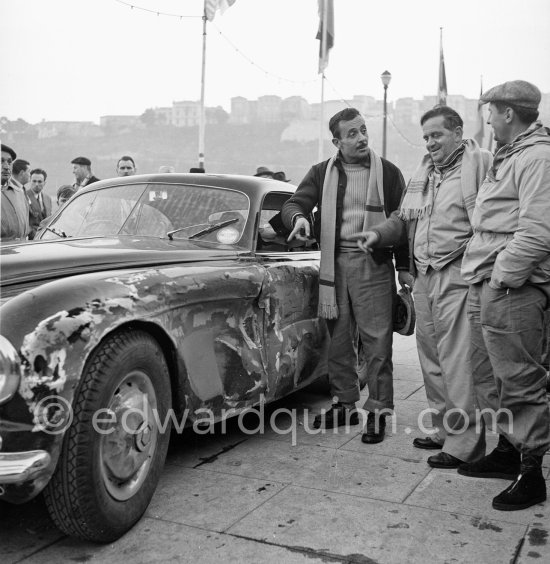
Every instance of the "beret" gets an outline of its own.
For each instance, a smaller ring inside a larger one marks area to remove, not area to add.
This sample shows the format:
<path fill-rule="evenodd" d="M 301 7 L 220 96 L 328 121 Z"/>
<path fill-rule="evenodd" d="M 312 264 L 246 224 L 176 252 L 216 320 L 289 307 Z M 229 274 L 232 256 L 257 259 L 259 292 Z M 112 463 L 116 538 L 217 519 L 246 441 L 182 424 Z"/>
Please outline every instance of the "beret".
<path fill-rule="evenodd" d="M 17 156 L 14 150 L 10 147 L 2 143 L 1 146 L 1 150 L 2 152 L 6 152 L 10 154 L 13 160 L 15 160 Z"/>
<path fill-rule="evenodd" d="M 480 99 L 483 103 L 500 102 L 508 103 L 528 109 L 537 109 L 541 100 L 541 92 L 536 86 L 526 81 L 520 80 L 516 80 L 503 83 L 493 87 L 481 95 Z"/>
<path fill-rule="evenodd" d="M 80 156 L 75 158 L 71 161 L 71 164 L 85 165 L 89 166 L 91 165 L 91 161 L 88 158 Z"/>

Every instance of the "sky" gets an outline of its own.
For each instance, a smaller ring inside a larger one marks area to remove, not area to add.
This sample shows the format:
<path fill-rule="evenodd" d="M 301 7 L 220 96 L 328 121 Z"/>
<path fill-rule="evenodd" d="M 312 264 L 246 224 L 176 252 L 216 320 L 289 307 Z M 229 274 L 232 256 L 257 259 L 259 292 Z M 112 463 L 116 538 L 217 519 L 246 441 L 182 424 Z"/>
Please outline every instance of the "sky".
<path fill-rule="evenodd" d="M 180 100 L 200 100 L 203 39 L 201 17 L 204 0 L 0 0 L 0 43 L 2 83 L 0 90 L 0 116 L 36 123 L 42 120 L 83 120 L 98 123 L 101 115 L 141 115 L 147 108 L 169 106 Z M 543 92 L 550 93 L 550 0 L 334 0 L 335 40 L 326 72 L 324 100 L 349 99 L 356 95 L 384 96 L 380 75 L 387 70 L 393 75 L 388 90 L 388 101 L 407 96 L 415 98 L 437 94 L 440 34 L 442 28 L 448 93 L 478 98 L 482 76 L 484 90 L 507 80 L 522 79 L 535 83 Z M 317 0 L 237 0 L 231 7 L 207 24 L 205 106 L 221 106 L 229 112 L 231 97 L 240 96 L 253 100 L 263 95 L 302 96 L 310 103 L 321 101 L 321 82 L 318 67 L 319 41 L 315 39 L 319 21 Z"/>

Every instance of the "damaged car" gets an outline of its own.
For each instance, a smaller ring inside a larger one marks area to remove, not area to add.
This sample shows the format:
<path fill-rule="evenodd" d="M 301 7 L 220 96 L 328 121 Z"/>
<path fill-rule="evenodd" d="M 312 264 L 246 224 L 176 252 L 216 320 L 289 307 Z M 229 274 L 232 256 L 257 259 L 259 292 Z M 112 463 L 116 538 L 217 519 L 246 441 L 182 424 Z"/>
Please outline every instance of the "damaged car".
<path fill-rule="evenodd" d="M 23 503 L 42 492 L 53 521 L 64 533 L 97 542 L 112 542 L 130 529 L 143 515 L 155 491 L 165 460 L 172 423 L 188 412 L 189 424 L 207 412 L 217 422 L 228 413 L 236 415 L 260 403 L 279 399 L 317 379 L 326 337 L 326 324 L 317 317 L 319 252 L 313 242 L 293 242 L 304 246 L 289 246 L 278 224 L 278 211 L 295 190 L 291 184 L 256 177 L 206 174 L 153 174 L 103 180 L 78 191 L 41 229 L 33 242 L 1 246 L 0 362 L 0 502 Z"/>

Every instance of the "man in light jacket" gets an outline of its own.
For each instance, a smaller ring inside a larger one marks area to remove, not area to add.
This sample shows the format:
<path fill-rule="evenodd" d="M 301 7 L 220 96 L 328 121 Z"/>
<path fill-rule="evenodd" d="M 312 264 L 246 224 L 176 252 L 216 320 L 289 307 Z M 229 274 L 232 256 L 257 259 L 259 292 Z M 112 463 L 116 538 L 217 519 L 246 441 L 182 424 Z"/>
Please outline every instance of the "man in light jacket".
<path fill-rule="evenodd" d="M 546 497 L 546 486 L 541 467 L 543 456 L 550 446 L 550 417 L 546 389 L 546 371 L 541 364 L 544 310 L 549 306 L 550 283 L 550 132 L 537 119 L 541 94 L 537 87 L 525 81 L 515 80 L 495 86 L 482 95 L 481 100 L 489 105 L 489 120 L 499 147 L 495 154 L 493 167 L 479 191 L 473 217 L 474 234 L 467 247 L 462 266 L 462 275 L 470 284 L 468 303 L 472 335 L 471 350 L 477 400 L 481 408 L 494 412 L 500 439 L 496 449 L 479 461 L 460 466 L 458 471 L 461 475 L 483 478 L 516 478 L 509 486 L 493 499 L 492 507 L 499 510 L 519 510 L 544 501 Z M 485 377 L 487 367 L 491 368 L 493 377 Z"/>
<path fill-rule="evenodd" d="M 477 192 L 492 162 L 492 155 L 471 139 L 463 139 L 463 120 L 457 112 L 448 106 L 437 106 L 424 114 L 420 121 L 427 152 L 413 176 L 398 210 L 386 221 L 365 232 L 354 234 L 360 248 L 368 252 L 381 246 L 393 246 L 408 237 L 410 262 L 409 271 L 414 277 L 417 346 L 434 432 L 430 437 L 414 439 L 413 446 L 423 449 L 443 449 L 426 460 L 430 466 L 438 468 L 456 468 L 463 462 L 477 460 L 485 454 L 485 433 L 476 430 L 473 378 L 467 351 L 470 335 L 467 311 L 468 285 L 461 276 L 460 270 L 463 253 L 472 233 L 471 221 Z"/>

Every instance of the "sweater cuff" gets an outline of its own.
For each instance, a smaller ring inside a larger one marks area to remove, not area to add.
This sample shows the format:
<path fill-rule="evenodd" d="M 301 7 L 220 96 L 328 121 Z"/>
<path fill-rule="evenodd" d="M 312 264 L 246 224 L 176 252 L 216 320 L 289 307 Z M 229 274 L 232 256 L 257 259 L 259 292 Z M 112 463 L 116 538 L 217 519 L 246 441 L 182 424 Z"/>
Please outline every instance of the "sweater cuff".
<path fill-rule="evenodd" d="M 292 228 L 294 228 L 296 222 L 299 217 L 307 217 L 303 214 L 301 213 L 297 213 L 293 215 L 291 219 Z"/>

